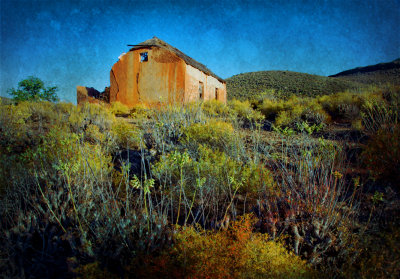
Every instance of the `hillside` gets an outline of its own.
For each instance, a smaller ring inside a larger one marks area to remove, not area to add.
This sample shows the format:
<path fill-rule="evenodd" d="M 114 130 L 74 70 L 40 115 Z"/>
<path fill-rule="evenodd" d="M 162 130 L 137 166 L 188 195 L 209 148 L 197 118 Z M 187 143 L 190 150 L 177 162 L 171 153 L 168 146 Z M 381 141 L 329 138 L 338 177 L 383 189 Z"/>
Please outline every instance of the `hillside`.
<path fill-rule="evenodd" d="M 385 63 L 381 63 L 364 67 L 359 67 L 341 72 L 329 77 L 334 77 L 343 80 L 358 82 L 366 84 L 386 84 L 384 83 L 400 84 L 400 58 L 391 62 Z"/>
<path fill-rule="evenodd" d="M 12 103 L 12 100 L 9 98 L 0 96 L 0 104 L 8 104 Z"/>
<path fill-rule="evenodd" d="M 261 99 L 267 90 L 274 89 L 282 97 L 293 94 L 314 97 L 320 95 L 331 94 L 349 89 L 356 89 L 364 86 L 361 84 L 346 80 L 295 72 L 287 71 L 260 71 L 258 72 L 252 72 L 235 75 L 227 79 L 227 90 L 229 99 L 234 99 L 234 98 L 242 100 L 249 99 Z"/>

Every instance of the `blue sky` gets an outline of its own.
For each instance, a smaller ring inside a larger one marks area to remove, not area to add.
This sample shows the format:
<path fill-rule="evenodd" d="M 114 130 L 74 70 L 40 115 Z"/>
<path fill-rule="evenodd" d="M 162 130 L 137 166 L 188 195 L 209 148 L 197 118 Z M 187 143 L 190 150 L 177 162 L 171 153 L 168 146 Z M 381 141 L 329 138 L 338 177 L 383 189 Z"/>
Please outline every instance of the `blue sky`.
<path fill-rule="evenodd" d="M 280 1 L 276 0 L 254 1 L 114 1 L 44 1 L 0 0 L 1 31 L 0 42 L 1 67 L 0 78 L 0 94 L 5 97 L 8 88 L 17 86 L 19 81 L 31 75 L 39 77 L 49 86 L 59 86 L 58 94 L 62 100 L 76 102 L 76 85 L 94 87 L 101 91 L 109 84 L 109 71 L 121 53 L 128 51 L 127 44 L 136 44 L 156 36 L 204 64 L 223 79 L 239 73 L 266 70 L 287 70 L 322 75 L 329 75 L 355 67 L 391 61 L 400 57 L 400 0 L 329 1 Z"/>

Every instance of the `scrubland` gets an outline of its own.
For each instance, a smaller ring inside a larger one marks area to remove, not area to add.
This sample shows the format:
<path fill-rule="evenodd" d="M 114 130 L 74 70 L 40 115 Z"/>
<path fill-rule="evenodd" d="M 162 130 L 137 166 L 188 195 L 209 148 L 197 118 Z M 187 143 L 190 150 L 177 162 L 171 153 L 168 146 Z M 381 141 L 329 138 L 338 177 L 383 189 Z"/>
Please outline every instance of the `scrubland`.
<path fill-rule="evenodd" d="M 382 86 L 313 97 L 287 96 L 280 98 L 268 93 L 261 99 L 246 101 L 230 100 L 227 105 L 214 101 L 150 109 L 144 106 L 129 109 L 118 103 L 108 106 L 86 104 L 78 107 L 67 103 L 34 102 L 4 103 L 0 105 L 0 218 L 0 272 L 6 278 L 288 278 L 398 278 L 400 274 L 400 195 L 400 129 L 399 125 L 400 87 Z"/>

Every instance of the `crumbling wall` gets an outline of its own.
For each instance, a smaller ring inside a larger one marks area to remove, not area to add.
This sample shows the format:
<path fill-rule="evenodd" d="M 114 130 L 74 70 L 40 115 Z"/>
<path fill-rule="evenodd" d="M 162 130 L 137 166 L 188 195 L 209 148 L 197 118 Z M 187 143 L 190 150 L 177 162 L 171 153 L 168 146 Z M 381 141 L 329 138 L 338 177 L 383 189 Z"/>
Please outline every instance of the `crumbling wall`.
<path fill-rule="evenodd" d="M 85 102 L 94 103 L 100 103 L 101 101 L 99 98 L 101 94 L 99 91 L 91 87 L 92 88 L 81 86 L 77 86 L 77 104 L 79 105 Z"/>
<path fill-rule="evenodd" d="M 99 103 L 103 102 L 105 103 L 109 103 L 110 90 L 109 86 L 108 88 L 107 86 L 103 92 L 99 92 L 99 91 L 92 87 L 77 86 L 77 104 L 79 105 L 85 102 L 94 103 Z"/>
<path fill-rule="evenodd" d="M 173 53 L 162 48 L 156 47 L 149 47 L 131 51 L 120 57 L 119 61 L 114 64 L 110 73 L 110 102 L 118 101 L 130 107 L 132 107 L 139 103 L 144 103 L 153 106 L 166 103 L 183 102 L 183 93 L 185 89 L 185 62 Z M 140 54 L 147 52 L 147 56 L 148 60 L 141 62 Z"/>

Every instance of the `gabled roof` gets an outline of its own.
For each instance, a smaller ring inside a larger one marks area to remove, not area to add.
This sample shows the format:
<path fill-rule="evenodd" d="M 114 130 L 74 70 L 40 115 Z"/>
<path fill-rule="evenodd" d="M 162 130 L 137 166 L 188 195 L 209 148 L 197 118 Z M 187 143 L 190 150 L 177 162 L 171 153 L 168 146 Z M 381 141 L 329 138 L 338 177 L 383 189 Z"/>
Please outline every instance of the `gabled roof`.
<path fill-rule="evenodd" d="M 153 38 L 145 41 L 137 45 L 127 45 L 130 46 L 134 46 L 129 50 L 132 51 L 138 49 L 153 47 L 158 47 L 163 48 L 172 52 L 182 59 L 186 62 L 186 64 L 190 65 L 194 67 L 208 75 L 212 76 L 225 84 L 225 80 L 219 77 L 210 70 L 204 65 L 198 62 L 185 54 L 176 48 L 172 46 L 160 39 L 154 36 Z"/>

